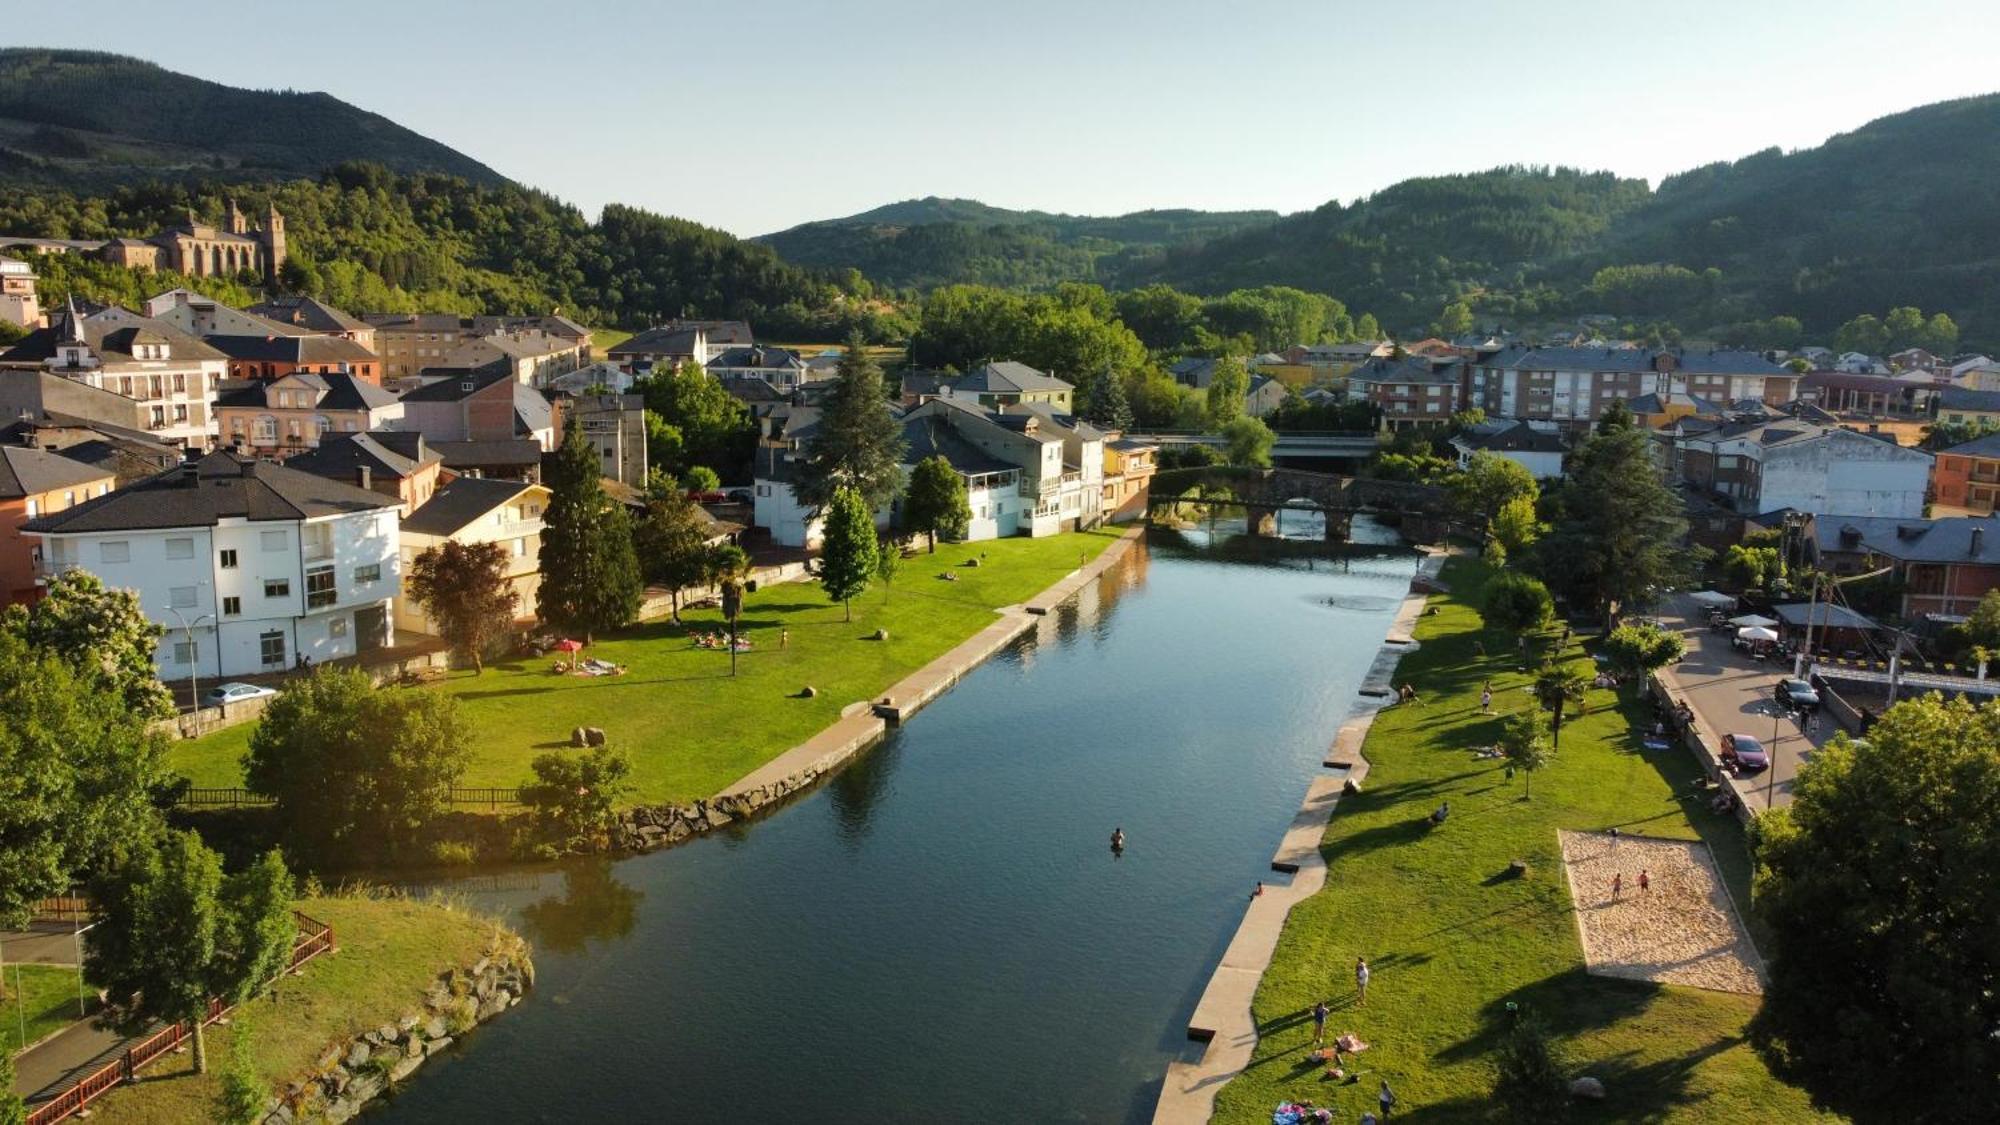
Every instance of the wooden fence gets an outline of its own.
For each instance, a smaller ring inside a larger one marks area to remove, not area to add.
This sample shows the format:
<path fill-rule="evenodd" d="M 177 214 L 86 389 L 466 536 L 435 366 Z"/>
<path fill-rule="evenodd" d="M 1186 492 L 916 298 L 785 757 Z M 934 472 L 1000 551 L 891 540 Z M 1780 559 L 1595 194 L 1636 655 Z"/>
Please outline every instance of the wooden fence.
<path fill-rule="evenodd" d="M 210 788 L 189 788 L 177 801 L 177 808 L 218 808 L 263 807 L 274 803 L 272 799 L 252 792 L 245 788 Z M 446 800 L 453 806 L 486 806 L 490 809 L 525 805 L 519 787 L 470 787 L 452 786 Z"/>
<path fill-rule="evenodd" d="M 53 1098 L 35 1105 L 26 1116 L 26 1125 L 51 1125 L 81 1113 L 91 1102 L 122 1083 L 134 1081 L 139 1071 L 163 1055 L 174 1051 L 193 1035 L 193 1029 L 187 1021 L 179 1021 L 127 1046 L 117 1057 L 86 1075 Z M 299 931 L 287 969 L 292 972 L 319 955 L 334 949 L 334 933 L 331 926 L 294 910 L 294 917 Z M 220 999 L 211 997 L 202 1020 L 203 1025 L 212 1024 L 232 1009 Z"/>

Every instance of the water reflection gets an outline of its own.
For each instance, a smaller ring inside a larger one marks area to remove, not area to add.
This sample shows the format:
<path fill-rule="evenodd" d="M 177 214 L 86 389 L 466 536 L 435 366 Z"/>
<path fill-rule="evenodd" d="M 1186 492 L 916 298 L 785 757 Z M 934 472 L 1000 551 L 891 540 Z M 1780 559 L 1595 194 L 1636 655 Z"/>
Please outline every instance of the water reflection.
<path fill-rule="evenodd" d="M 835 820 L 836 831 L 842 843 L 850 848 L 858 847 L 868 834 L 875 808 L 889 790 L 899 756 L 900 744 L 893 738 L 867 752 L 834 775 L 827 783 L 827 794 Z"/>
<path fill-rule="evenodd" d="M 612 860 L 591 856 L 563 864 L 564 888 L 562 895 L 545 897 L 522 907 L 519 915 L 525 934 L 538 950 L 565 953 L 584 952 L 592 941 L 609 943 L 628 935 L 634 927 L 644 893 L 617 878 Z"/>

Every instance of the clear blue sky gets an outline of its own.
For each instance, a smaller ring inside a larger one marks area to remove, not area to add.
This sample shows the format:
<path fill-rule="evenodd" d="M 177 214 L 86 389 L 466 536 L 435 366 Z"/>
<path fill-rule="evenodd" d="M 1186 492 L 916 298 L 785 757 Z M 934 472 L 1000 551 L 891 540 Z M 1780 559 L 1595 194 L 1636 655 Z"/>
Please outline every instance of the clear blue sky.
<path fill-rule="evenodd" d="M 609 200 L 632 203 L 750 235 L 922 195 L 971 197 L 1004 206 L 1104 215 L 1152 207 L 1307 209 L 1334 197 L 1347 201 L 1408 177 L 1520 162 L 1603 168 L 1646 179 L 1772 146 L 1807 147 L 1887 112 L 2000 88 L 1990 52 L 2000 37 L 2000 5 L 1987 0 L 1756 0 L 1459 2 L 1446 0 L 1190 3 L 1185 0 L 828 0 L 557 0 L 336 0 L 332 4 L 99 0 L 7 5 L 7 42 L 113 50 L 231 85 L 321 90 L 389 117 L 594 213 Z"/>

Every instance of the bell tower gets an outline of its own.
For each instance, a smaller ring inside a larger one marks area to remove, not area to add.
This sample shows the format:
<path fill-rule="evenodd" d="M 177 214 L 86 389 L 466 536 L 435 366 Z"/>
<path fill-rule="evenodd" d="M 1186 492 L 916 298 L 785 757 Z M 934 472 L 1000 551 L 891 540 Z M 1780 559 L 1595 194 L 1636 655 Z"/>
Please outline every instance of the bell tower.
<path fill-rule="evenodd" d="M 287 257 L 286 237 L 283 217 L 273 202 L 269 207 L 261 237 L 265 253 L 266 281 L 274 286 L 278 283 L 281 269 Z"/>
<path fill-rule="evenodd" d="M 245 235 L 249 233 L 248 222 L 233 198 L 228 201 L 227 218 L 227 229 L 229 233 L 237 235 Z"/>

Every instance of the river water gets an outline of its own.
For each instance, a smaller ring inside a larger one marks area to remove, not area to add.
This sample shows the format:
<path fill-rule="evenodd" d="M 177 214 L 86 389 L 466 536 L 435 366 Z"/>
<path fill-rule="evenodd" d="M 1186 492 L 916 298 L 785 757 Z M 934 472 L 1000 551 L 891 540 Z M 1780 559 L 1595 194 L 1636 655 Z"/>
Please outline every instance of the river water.
<path fill-rule="evenodd" d="M 1185 1024 L 1338 726 L 1346 718 L 1415 568 L 1415 555 L 1391 547 L 1343 549 L 1157 531 L 1118 566 L 826 784 L 772 814 L 659 854 L 450 883 L 471 905 L 508 918 L 535 943 L 539 983 L 527 1001 L 424 1069 L 376 1119 L 405 1122 L 809 1120 L 815 1122 L 1146 1121 L 1169 1060 L 1187 1051 Z M 1317 517 L 1287 514 L 1285 531 L 1316 538 Z M 1129 840 L 1122 858 L 1106 846 L 1116 825 Z"/>

